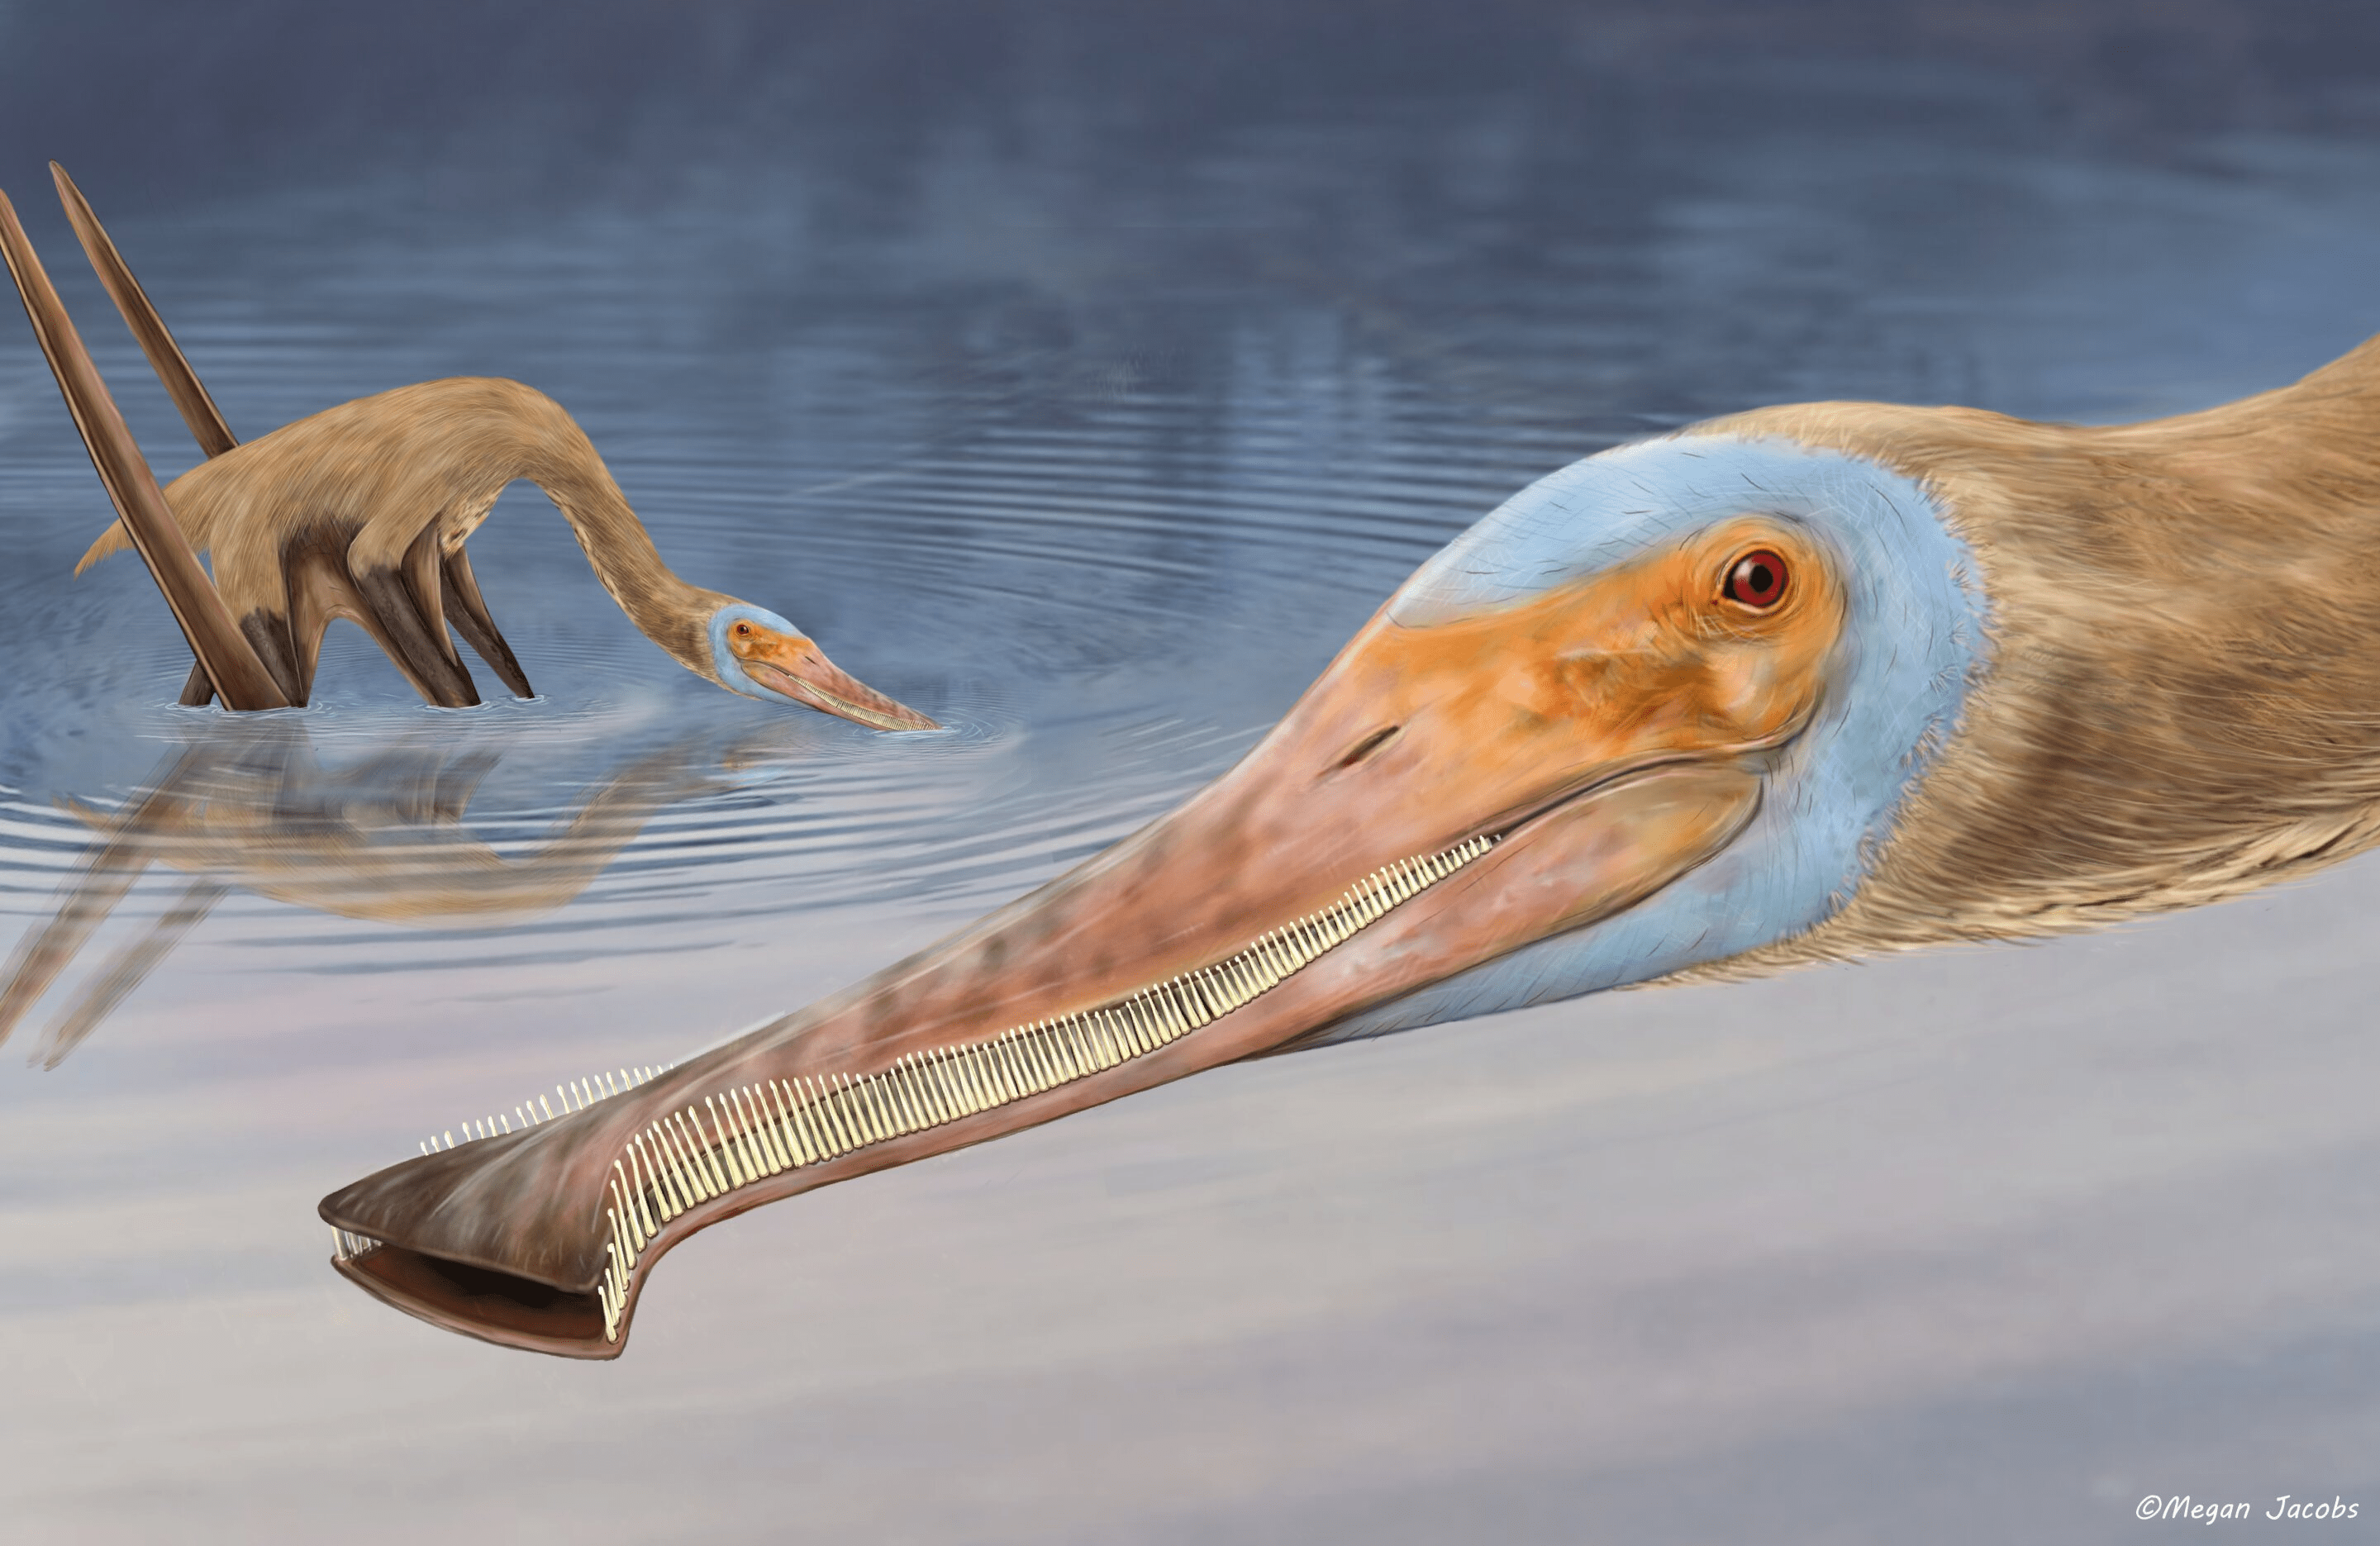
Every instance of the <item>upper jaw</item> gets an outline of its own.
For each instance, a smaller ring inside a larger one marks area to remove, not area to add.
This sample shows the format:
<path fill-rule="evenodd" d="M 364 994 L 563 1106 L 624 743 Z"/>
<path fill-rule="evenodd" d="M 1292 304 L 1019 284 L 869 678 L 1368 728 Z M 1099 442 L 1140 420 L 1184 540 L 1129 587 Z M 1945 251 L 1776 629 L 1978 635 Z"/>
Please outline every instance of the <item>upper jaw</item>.
<path fill-rule="evenodd" d="M 1307 738 L 1287 724 L 1257 755 L 1171 815 L 973 928 L 823 1004 L 695 1058 L 651 1084 L 551 1126 L 407 1162 L 324 1200 L 326 1221 L 391 1246 L 341 1265 L 374 1295 L 452 1330 L 536 1350 L 601 1359 L 617 1353 L 626 1305 L 658 1254 L 709 1222 L 796 1191 L 998 1136 L 1201 1069 L 1289 1046 L 1342 1020 L 1511 950 L 1629 907 L 1722 849 L 1757 811 L 1763 777 L 1738 755 L 1627 760 L 1599 778 L 1579 770 L 1488 817 L 1387 810 L 1384 788 L 1342 776 L 1295 800 L 1281 794 L 1283 765 L 1307 764 Z M 879 1083 L 979 1056 L 1022 1027 L 1060 1027 L 1023 1065 L 1042 1069 L 995 1102 L 902 1128 L 700 1200 L 635 1246 L 635 1279 L 599 1292 L 613 1231 L 602 1223 L 615 1164 L 642 1130 L 729 1092 Z M 1082 1055 L 1099 1037 L 1071 1030 L 1111 1013 L 1161 1020 L 1142 1009 L 1190 980 L 1209 1013 L 1107 1059 Z"/>
<path fill-rule="evenodd" d="M 557 1124 L 411 1160 L 325 1199 L 321 1213 L 334 1227 L 386 1244 L 337 1262 L 343 1274 L 388 1303 L 447 1329 L 519 1348 L 580 1358 L 617 1357 L 643 1279 L 662 1253 L 708 1224 L 797 1191 L 988 1140 L 1223 1063 L 1282 1049 L 1343 1019 L 1523 945 L 1627 907 L 1723 847 L 1757 810 L 1760 779 L 1730 762 L 1658 767 L 1581 793 L 1512 827 L 1380 867 L 1328 907 L 1290 918 L 1220 949 L 1183 943 L 1164 956 L 1203 963 L 1141 982 L 1134 990 L 1008 982 L 984 963 L 1048 924 L 1038 909 L 1013 910 L 1006 927 L 975 933 L 811 1011 L 716 1049 L 631 1094 L 613 1097 Z M 744 1142 L 743 1174 L 727 1159 L 731 1182 L 644 1233 L 618 1217 L 660 1206 L 667 1188 L 640 1196 L 619 1162 L 652 1131 L 703 1134 L 706 1110 L 723 1153 Z M 800 1130 L 851 1129 L 857 1136 L 783 1166 L 795 1131 L 785 1091 L 848 1099 L 829 1121 L 814 1103 Z M 747 1099 L 762 1114 L 759 1166 L 752 1163 L 754 1128 L 720 1127 L 717 1105 Z M 1123 907 L 1112 888 L 1092 886 L 1043 905 Z"/>
<path fill-rule="evenodd" d="M 747 674 L 759 684 L 799 703 L 874 729 L 891 731 L 928 731 L 941 728 L 937 721 L 868 687 L 820 658 L 797 672 L 765 660 L 746 661 Z"/>

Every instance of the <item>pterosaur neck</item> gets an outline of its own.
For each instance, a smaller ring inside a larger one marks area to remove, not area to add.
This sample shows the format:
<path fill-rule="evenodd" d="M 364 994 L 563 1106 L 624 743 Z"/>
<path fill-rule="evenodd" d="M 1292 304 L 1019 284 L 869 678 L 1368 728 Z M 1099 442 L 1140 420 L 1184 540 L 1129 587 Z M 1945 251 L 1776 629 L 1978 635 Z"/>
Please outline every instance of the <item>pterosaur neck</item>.
<path fill-rule="evenodd" d="M 683 581 L 665 564 L 650 535 L 590 444 L 582 454 L 528 471 L 568 520 L 599 580 L 638 629 L 684 662 L 707 664 L 710 652 L 706 631 L 709 618 L 731 598 Z"/>

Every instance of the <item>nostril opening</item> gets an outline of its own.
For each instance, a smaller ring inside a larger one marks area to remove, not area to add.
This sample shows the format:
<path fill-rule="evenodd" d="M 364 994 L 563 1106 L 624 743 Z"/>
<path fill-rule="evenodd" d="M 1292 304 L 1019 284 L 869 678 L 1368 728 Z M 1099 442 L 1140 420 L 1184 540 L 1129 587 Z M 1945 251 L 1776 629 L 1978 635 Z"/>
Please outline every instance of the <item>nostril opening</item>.
<path fill-rule="evenodd" d="M 1354 745 L 1335 765 L 1334 771 L 1347 768 L 1361 763 L 1392 741 L 1401 733 L 1402 725 L 1390 725 L 1371 732 Z"/>

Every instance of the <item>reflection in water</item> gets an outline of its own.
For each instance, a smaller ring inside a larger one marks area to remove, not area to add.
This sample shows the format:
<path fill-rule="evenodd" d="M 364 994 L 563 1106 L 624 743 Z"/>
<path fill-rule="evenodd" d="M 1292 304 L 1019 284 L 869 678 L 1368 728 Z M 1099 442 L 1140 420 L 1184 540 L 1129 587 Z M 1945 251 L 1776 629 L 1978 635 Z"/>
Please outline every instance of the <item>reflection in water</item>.
<path fill-rule="evenodd" d="M 429 731 L 386 744 L 352 765 L 325 767 L 299 720 L 211 728 L 170 759 L 155 779 L 113 812 L 71 802 L 95 839 L 61 887 L 55 912 L 24 935 L 0 983 L 0 1042 L 48 993 L 152 864 L 188 876 L 171 902 L 135 938 L 108 956 L 49 1024 L 33 1059 L 53 1069 L 107 1017 L 234 888 L 322 912 L 379 923 L 492 930 L 530 920 L 572 901 L 639 833 L 661 806 L 730 785 L 722 775 L 692 767 L 685 744 L 648 753 L 606 777 L 552 835 L 519 854 L 502 853 L 464 824 L 468 804 L 504 754 Z M 748 744 L 728 760 L 749 759 Z"/>

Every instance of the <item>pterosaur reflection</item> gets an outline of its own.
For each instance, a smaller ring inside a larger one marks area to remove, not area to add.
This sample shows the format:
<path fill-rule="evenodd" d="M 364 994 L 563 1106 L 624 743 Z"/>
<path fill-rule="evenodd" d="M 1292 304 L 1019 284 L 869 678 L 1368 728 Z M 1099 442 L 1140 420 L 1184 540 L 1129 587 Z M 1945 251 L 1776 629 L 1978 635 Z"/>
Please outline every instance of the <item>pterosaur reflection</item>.
<path fill-rule="evenodd" d="M 163 911 L 89 972 L 49 1021 L 30 1060 L 54 1069 L 107 1019 L 229 892 L 239 888 L 297 906 L 358 920 L 425 927 L 494 930 L 533 920 L 577 899 L 667 804 L 735 786 L 763 749 L 746 742 L 721 753 L 682 742 L 635 757 L 590 786 L 567 818 L 526 852 L 501 852 L 465 823 L 470 803 L 506 753 L 502 744 L 457 743 L 444 731 L 409 735 L 344 761 L 325 761 L 302 721 L 273 720 L 216 727 L 183 744 L 137 792 L 115 808 L 65 802 L 92 830 L 92 842 L 62 884 L 51 913 L 26 933 L 0 977 L 0 1043 L 6 1040 L 60 981 L 152 865 L 187 877 Z"/>

